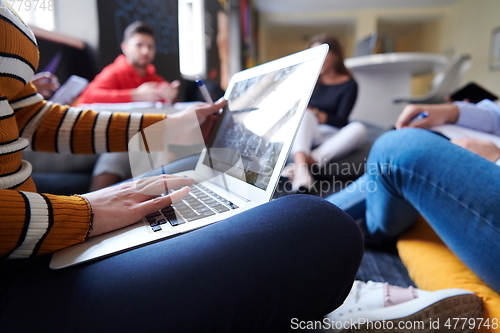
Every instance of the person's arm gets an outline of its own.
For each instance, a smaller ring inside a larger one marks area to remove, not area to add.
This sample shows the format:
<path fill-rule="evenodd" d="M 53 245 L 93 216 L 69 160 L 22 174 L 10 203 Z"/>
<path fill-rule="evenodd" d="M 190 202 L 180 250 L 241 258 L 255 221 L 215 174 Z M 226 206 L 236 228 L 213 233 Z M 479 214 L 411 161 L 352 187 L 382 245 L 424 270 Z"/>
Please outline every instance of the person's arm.
<path fill-rule="evenodd" d="M 117 229 L 134 223 L 144 216 L 156 210 L 171 204 L 172 200 L 178 199 L 188 193 L 189 189 L 181 189 L 173 196 L 157 197 L 161 192 L 190 184 L 193 180 L 165 175 L 148 179 L 116 186 L 103 192 L 90 193 L 84 196 L 61 196 L 34 193 L 34 186 L 30 177 L 31 169 L 29 163 L 23 163 L 23 168 L 13 174 L 0 177 L 4 190 L 0 190 L 0 257 L 5 258 L 25 258 L 51 252 L 84 241 L 86 237 Z M 35 147 L 39 146 L 47 151 L 59 151 L 74 148 L 74 152 L 90 152 L 109 147 L 119 147 L 117 140 L 121 142 L 136 129 L 143 128 L 159 119 L 166 119 L 161 115 L 137 115 L 143 117 L 135 119 L 129 114 L 119 114 L 115 120 L 110 113 L 103 112 L 83 111 L 49 103 L 43 100 L 32 85 L 28 85 L 12 99 L 11 105 L 14 110 L 21 133 L 30 134 L 36 142 Z M 194 112 L 196 121 L 204 126 L 216 111 L 224 105 L 224 101 L 219 101 L 211 105 L 198 105 Z M 11 129 L 18 130 L 13 123 L 4 128 L 7 133 Z M 20 145 L 17 151 L 7 151 L 13 154 L 20 153 L 24 147 Z M 79 140 L 76 144 L 70 145 L 71 140 Z M 90 142 L 85 141 L 87 137 L 91 137 Z"/>
<path fill-rule="evenodd" d="M 91 220 L 91 213 L 89 205 L 84 198 L 77 196 L 66 197 L 11 190 L 0 190 L 0 258 L 11 259 L 26 258 L 51 252 L 84 241 L 89 231 Z"/>
<path fill-rule="evenodd" d="M 460 110 L 456 124 L 492 134 L 500 135 L 500 106 L 489 100 L 484 100 L 476 104 L 474 104 L 463 102 L 453 102 Z"/>
<path fill-rule="evenodd" d="M 168 82 L 158 75 L 153 75 L 145 82 L 138 86 L 134 86 L 133 81 L 128 81 L 133 79 L 128 77 L 127 74 L 118 73 L 110 68 L 106 68 L 99 74 L 98 74 L 80 95 L 77 102 L 81 104 L 105 103 L 153 102 L 160 101 L 168 103 L 172 103 L 177 96 L 180 84 L 179 81 Z"/>
<path fill-rule="evenodd" d="M 125 88 L 116 88 L 121 86 L 119 80 L 113 72 L 104 70 L 94 78 L 80 95 L 78 98 L 78 102 L 83 104 L 100 103 L 128 103 L 134 101 L 133 93 L 135 89 L 131 88 L 123 89 Z"/>
<path fill-rule="evenodd" d="M 456 123 L 459 115 L 459 109 L 457 105 L 453 104 L 434 104 L 430 105 L 420 104 L 408 104 L 403 110 L 396 121 L 395 127 L 399 129 L 407 127 L 412 127 L 425 128 L 442 125 L 446 123 Z M 418 120 L 413 121 L 417 116 L 423 112 L 427 112 L 427 116 Z"/>
<path fill-rule="evenodd" d="M 92 212 L 88 200 L 80 196 L 62 196 L 34 193 L 35 185 L 30 177 L 31 165 L 23 162 L 21 169 L 12 174 L 2 174 L 0 196 L 0 258 L 25 258 L 54 251 L 83 241 L 89 232 L 92 219 Z M 74 145 L 74 152 L 84 152 L 92 148 L 92 144 L 85 142 L 86 138 L 102 134 L 109 147 L 119 148 L 113 133 L 124 138 L 131 128 L 127 122 L 107 125 L 103 131 L 98 130 L 99 121 L 95 112 L 79 110 L 46 102 L 41 95 L 37 94 L 34 85 L 28 84 L 23 90 L 8 101 L 14 112 L 17 125 L 4 118 L 2 131 L 9 137 L 18 135 L 17 130 L 34 139 L 34 146 L 46 151 L 58 151 L 71 150 L 71 139 L 79 143 Z M 20 154 L 25 145 L 21 139 L 18 144 L 1 153 L 9 155 Z M 143 119 L 137 118 L 136 125 L 138 130 L 154 120 L 144 115 Z M 120 200 L 128 200 L 122 192 L 118 191 L 113 195 Z M 152 198 L 143 196 L 135 198 L 142 203 Z M 117 217 L 124 208 L 115 206 Z M 101 224 L 108 221 L 94 219 L 94 223 Z M 163 115 L 155 115 L 158 120 L 165 119 Z M 106 137 L 106 127 L 112 129 Z M 138 221 L 129 219 L 128 224 Z M 79 121 L 85 121 L 82 125 L 78 126 Z M 97 213 L 102 209 L 97 207 Z M 106 118 L 111 121 L 113 117 Z"/>
<path fill-rule="evenodd" d="M 23 191 L 7 190 L 0 190 L 0 259 L 16 259 L 27 258 L 52 252 L 82 242 L 87 238 L 124 227 L 137 222 L 144 216 L 178 201 L 189 192 L 189 188 L 182 186 L 191 185 L 194 180 L 178 176 L 161 175 L 161 176 L 147 178 L 134 182 L 125 183 L 80 196 L 61 196 Z M 183 187 L 166 196 L 158 196 L 169 189 L 175 189 Z"/>
<path fill-rule="evenodd" d="M 452 139 L 451 142 L 480 156 L 488 160 L 497 164 L 500 164 L 500 148 L 495 145 L 494 143 L 486 141 L 468 137 L 462 137 L 464 138 Z"/>
<path fill-rule="evenodd" d="M 347 125 L 350 113 L 351 113 L 354 106 L 357 98 L 358 88 L 356 82 L 352 81 L 353 82 L 349 86 L 340 96 L 337 108 L 335 115 L 329 114 L 326 122 L 329 125 L 340 128 Z"/>
<path fill-rule="evenodd" d="M 411 104 L 406 106 L 396 121 L 396 128 L 411 127 L 428 128 L 426 127 L 438 126 L 447 123 L 455 124 L 481 131 L 498 135 L 500 135 L 500 106 L 490 101 L 485 100 L 477 104 L 473 104 L 464 102 L 455 102 L 451 104 L 435 104 L 431 105 L 419 104 Z M 428 112 L 428 116 L 417 121 L 411 122 L 415 117 L 424 111 Z"/>
<path fill-rule="evenodd" d="M 36 94 L 35 87 L 29 84 L 23 90 L 14 97 L 11 105 L 16 113 L 16 120 L 21 136 L 31 141 L 32 149 L 37 151 L 54 152 L 66 152 L 80 154 L 92 154 L 108 152 L 122 152 L 127 151 L 128 142 L 138 131 L 167 118 L 164 114 L 153 114 L 110 112 L 98 112 L 60 105 L 45 101 L 41 96 Z"/>
<path fill-rule="evenodd" d="M 127 103 L 137 101 L 159 101 L 163 99 L 163 95 L 161 85 L 165 81 L 161 76 L 155 75 L 142 84 L 137 83 L 137 77 L 128 72 L 125 68 L 115 64 L 106 67 L 94 78 L 80 95 L 77 102 L 82 104 L 103 103 Z"/>
<path fill-rule="evenodd" d="M 31 148 L 36 151 L 55 152 L 65 152 L 77 154 L 96 154 L 108 152 L 124 152 L 128 150 L 128 142 L 137 132 L 168 118 L 163 114 L 152 114 L 116 112 L 103 111 L 99 112 L 60 105 L 45 101 L 41 95 L 37 94 L 34 85 L 28 84 L 23 90 L 14 97 L 11 106 L 15 112 L 17 125 L 21 136 L 31 141 Z M 225 100 L 221 99 L 213 104 L 198 103 L 168 119 L 169 123 L 155 128 L 161 137 L 165 137 L 168 143 L 183 145 L 194 144 L 191 133 L 201 133 L 204 139 L 208 138 L 219 110 L 225 105 Z M 163 131 L 174 130 L 178 135 L 168 135 Z"/>

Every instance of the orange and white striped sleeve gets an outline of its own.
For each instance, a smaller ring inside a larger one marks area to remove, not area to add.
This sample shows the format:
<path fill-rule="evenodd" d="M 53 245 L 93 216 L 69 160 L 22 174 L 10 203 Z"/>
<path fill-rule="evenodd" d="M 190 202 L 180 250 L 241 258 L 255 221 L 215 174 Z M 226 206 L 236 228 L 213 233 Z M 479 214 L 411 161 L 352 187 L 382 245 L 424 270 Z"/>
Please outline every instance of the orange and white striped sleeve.
<path fill-rule="evenodd" d="M 38 50 L 36 40 L 32 32 L 9 6 L 6 1 L 0 0 L 0 259 L 27 258 L 51 252 L 84 241 L 91 226 L 92 218 L 91 208 L 86 200 L 79 196 L 61 196 L 36 193 L 36 187 L 31 177 L 31 165 L 22 159 L 22 152 L 30 143 L 34 149 L 49 152 L 98 153 L 110 151 L 126 151 L 128 139 L 141 129 L 164 119 L 164 115 L 157 114 L 151 115 L 99 112 L 73 108 L 44 101 L 32 84 L 28 83 L 38 65 Z"/>
<path fill-rule="evenodd" d="M 34 85 L 28 84 L 21 92 L 16 95 L 10 103 L 14 111 L 21 138 L 25 138 L 30 142 L 32 150 L 50 152 L 61 152 L 79 154 L 96 154 L 108 152 L 122 152 L 127 151 L 128 140 L 139 131 L 166 118 L 164 114 L 152 114 L 113 112 L 103 111 L 99 112 L 55 104 L 45 101 L 36 91 Z"/>
<path fill-rule="evenodd" d="M 0 190 L 0 210 L 3 214 L 0 218 L 0 258 L 9 259 L 29 258 L 58 250 L 84 241 L 90 228 L 91 218 L 91 211 L 85 199 L 79 196 L 57 196 L 26 191 Z"/>

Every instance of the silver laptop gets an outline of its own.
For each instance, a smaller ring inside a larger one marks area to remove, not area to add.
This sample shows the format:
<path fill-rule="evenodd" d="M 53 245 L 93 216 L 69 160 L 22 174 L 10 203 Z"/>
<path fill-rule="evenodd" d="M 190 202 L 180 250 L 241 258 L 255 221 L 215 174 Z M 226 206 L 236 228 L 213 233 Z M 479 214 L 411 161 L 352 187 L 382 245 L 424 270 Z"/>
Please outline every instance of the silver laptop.
<path fill-rule="evenodd" d="M 329 47 L 325 44 L 289 56 L 236 73 L 231 80 L 224 97 L 228 102 L 218 121 L 209 144 L 201 153 L 195 169 L 179 173 L 192 178 L 196 181 L 187 197 L 171 206 L 149 215 L 133 225 L 105 234 L 91 238 L 84 242 L 59 251 L 53 255 L 50 265 L 53 269 L 62 268 L 124 251 L 166 238 L 171 237 L 211 224 L 262 204 L 271 200 L 294 138 L 303 116 Z"/>

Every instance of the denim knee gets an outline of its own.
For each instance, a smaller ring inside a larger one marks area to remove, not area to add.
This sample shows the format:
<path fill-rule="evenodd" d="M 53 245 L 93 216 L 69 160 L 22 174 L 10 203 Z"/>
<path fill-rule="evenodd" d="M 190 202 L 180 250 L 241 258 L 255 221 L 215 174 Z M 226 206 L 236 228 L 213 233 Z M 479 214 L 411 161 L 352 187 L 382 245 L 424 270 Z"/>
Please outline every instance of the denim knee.
<path fill-rule="evenodd" d="M 419 160 L 427 164 L 432 157 L 432 154 L 442 154 L 443 144 L 449 143 L 449 141 L 435 133 L 428 130 L 416 128 L 405 128 L 407 129 L 389 131 L 376 140 L 372 147 L 367 161 L 368 167 L 377 165 L 379 167 L 385 165 L 390 167 L 394 167 L 408 163 L 412 166 L 417 165 Z"/>

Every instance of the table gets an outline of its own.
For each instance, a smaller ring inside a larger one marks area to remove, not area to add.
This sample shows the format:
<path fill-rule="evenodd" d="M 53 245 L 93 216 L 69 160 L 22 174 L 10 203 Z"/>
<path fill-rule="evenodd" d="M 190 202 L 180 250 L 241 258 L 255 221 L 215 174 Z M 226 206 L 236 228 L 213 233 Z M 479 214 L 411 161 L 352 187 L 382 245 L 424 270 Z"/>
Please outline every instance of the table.
<path fill-rule="evenodd" d="M 412 80 L 413 76 L 421 75 L 439 71 L 443 69 L 447 62 L 447 58 L 441 55 L 424 53 L 385 53 L 372 55 L 349 58 L 344 61 L 347 68 L 351 70 L 358 84 L 359 89 L 357 101 L 349 119 L 364 121 L 387 128 L 393 126 L 405 104 L 393 104 L 394 96 L 411 96 Z"/>

